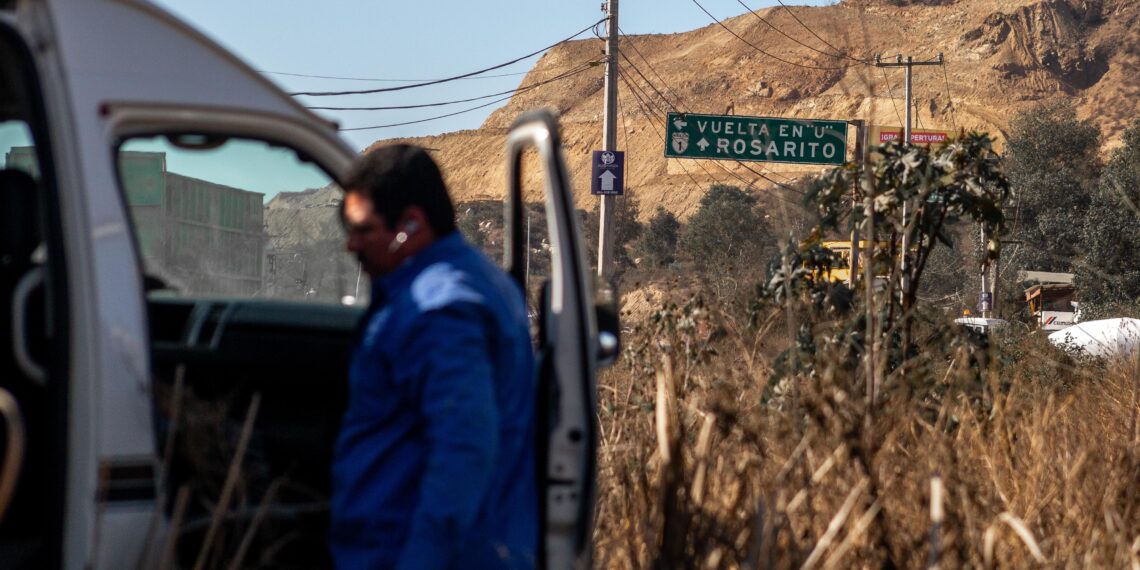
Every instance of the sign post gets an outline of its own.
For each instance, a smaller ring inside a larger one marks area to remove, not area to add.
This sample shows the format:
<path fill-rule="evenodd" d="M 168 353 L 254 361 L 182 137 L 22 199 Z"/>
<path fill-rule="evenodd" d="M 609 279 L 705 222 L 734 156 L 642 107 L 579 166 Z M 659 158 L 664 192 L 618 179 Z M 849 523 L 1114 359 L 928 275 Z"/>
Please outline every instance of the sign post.
<path fill-rule="evenodd" d="M 728 115 L 710 115 L 669 113 L 667 117 L 665 158 L 711 159 L 833 165 L 842 165 L 846 160 L 847 121 L 832 120 L 771 118 Z"/>

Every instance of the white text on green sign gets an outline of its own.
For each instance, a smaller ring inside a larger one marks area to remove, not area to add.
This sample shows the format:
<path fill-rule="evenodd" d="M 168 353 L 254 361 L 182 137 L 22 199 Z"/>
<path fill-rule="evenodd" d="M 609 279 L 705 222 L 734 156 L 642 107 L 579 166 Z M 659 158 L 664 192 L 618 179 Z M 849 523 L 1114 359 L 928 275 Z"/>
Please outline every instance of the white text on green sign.
<path fill-rule="evenodd" d="M 818 164 L 842 164 L 846 158 L 847 123 L 843 121 L 806 119 L 791 119 L 743 116 L 668 113 L 665 156 L 673 158 L 711 159 Z"/>

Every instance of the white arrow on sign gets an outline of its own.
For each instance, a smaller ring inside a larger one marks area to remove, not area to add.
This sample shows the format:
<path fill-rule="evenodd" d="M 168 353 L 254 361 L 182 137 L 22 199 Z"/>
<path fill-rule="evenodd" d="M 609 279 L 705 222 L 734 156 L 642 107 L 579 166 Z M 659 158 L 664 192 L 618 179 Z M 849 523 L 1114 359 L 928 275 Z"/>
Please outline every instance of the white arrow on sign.
<path fill-rule="evenodd" d="M 674 122 L 675 128 L 678 130 L 682 130 L 686 125 L 687 127 L 687 122 L 679 118 L 678 118 L 674 120 Z"/>
<path fill-rule="evenodd" d="M 712 143 L 710 143 L 703 137 L 696 143 L 702 152 L 706 150 L 706 148 Z"/>
<path fill-rule="evenodd" d="M 601 185 L 600 187 L 602 191 L 614 191 L 614 180 L 618 177 L 611 172 L 612 171 L 607 170 L 600 175 Z"/>

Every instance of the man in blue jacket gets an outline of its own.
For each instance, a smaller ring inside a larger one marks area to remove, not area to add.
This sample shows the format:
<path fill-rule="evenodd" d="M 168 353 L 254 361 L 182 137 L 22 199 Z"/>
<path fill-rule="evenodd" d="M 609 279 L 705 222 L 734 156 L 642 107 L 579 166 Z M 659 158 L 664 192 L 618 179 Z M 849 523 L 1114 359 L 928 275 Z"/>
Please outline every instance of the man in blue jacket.
<path fill-rule="evenodd" d="M 366 155 L 347 177 L 342 211 L 348 250 L 356 254 L 372 281 L 371 301 L 350 366 L 349 401 L 334 454 L 330 546 L 338 569 L 400 568 L 533 568 L 538 542 L 538 514 L 534 470 L 534 386 L 533 358 L 522 291 L 507 275 L 466 242 L 456 229 L 454 209 L 436 164 L 423 149 L 405 145 L 383 147 Z"/>

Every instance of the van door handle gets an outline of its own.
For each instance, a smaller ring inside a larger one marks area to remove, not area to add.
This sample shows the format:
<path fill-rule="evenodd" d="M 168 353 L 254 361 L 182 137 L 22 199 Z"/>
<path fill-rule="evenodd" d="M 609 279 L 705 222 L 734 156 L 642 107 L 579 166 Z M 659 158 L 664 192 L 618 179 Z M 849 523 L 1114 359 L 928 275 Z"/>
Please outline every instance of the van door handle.
<path fill-rule="evenodd" d="M 34 267 L 22 276 L 14 290 L 12 300 L 12 332 L 14 356 L 17 364 L 24 374 L 41 386 L 46 385 L 47 377 L 45 369 L 33 360 L 30 353 L 25 335 L 27 331 L 27 305 L 32 292 L 38 287 L 43 286 L 45 273 L 43 267 Z"/>

